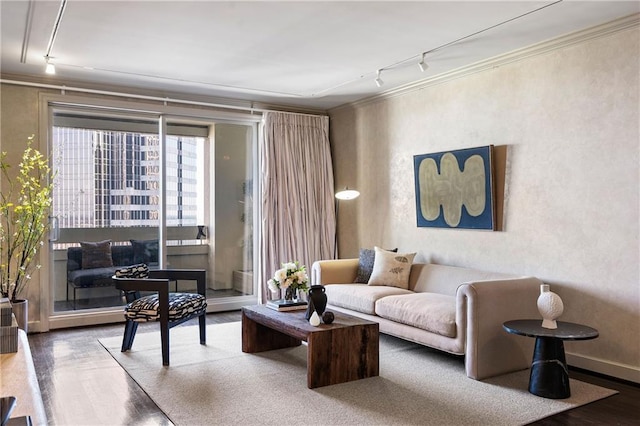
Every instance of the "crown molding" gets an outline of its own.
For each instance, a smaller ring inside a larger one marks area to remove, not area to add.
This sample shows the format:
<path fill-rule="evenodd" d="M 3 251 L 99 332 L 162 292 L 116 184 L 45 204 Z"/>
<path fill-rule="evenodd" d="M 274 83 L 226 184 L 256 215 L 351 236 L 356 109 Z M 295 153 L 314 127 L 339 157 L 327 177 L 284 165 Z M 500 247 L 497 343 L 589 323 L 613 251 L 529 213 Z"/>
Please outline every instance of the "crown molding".
<path fill-rule="evenodd" d="M 496 68 L 508 64 L 520 61 L 591 40 L 607 36 L 622 31 L 640 26 L 640 14 L 633 14 L 607 23 L 572 33 L 500 55 L 440 74 L 395 88 L 370 97 L 330 109 L 329 113 L 348 108 L 360 107 L 423 89 L 427 87 L 443 83 Z"/>
<path fill-rule="evenodd" d="M 260 114 L 266 112 L 284 112 L 288 113 L 315 116 L 327 116 L 326 110 L 263 102 L 229 98 L 161 91 L 149 89 L 143 89 L 134 87 L 82 82 L 27 75 L 0 73 L 0 84 L 29 87 L 54 91 L 58 91 L 62 94 L 74 93 L 92 96 L 110 96 L 119 98 L 134 99 L 151 102 L 167 103 L 225 110 L 234 110 Z"/>

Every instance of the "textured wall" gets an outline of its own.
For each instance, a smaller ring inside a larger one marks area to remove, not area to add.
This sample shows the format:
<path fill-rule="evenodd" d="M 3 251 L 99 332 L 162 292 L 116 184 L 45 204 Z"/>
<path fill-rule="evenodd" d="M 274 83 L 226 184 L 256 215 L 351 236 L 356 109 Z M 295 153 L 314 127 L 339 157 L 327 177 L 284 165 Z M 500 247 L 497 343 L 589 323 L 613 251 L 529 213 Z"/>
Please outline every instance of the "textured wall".
<path fill-rule="evenodd" d="M 39 139 L 38 96 L 39 90 L 12 86 L 0 85 L 0 151 L 7 152 L 7 161 L 12 166 L 12 170 L 17 170 L 23 152 L 27 145 L 28 136 L 35 135 L 33 148 L 38 148 L 43 154 L 47 152 L 46 142 Z M 35 270 L 27 289 L 18 296 L 29 300 L 29 321 L 36 321 L 40 315 L 40 276 L 45 274 Z"/>
<path fill-rule="evenodd" d="M 416 260 L 538 276 L 563 298 L 566 310 L 561 320 L 588 324 L 601 331 L 598 340 L 565 343 L 567 350 L 606 373 L 608 365 L 635 381 L 640 377 L 639 171 L 639 32 L 637 27 L 479 73 L 371 103 L 337 109 L 331 112 L 332 140 L 337 189 L 346 185 L 361 190 L 360 199 L 340 204 L 339 231 L 341 257 L 357 257 L 359 247 L 399 247 L 400 251 L 418 251 Z M 500 232 L 420 228 L 416 224 L 412 156 L 490 144 L 507 148 L 503 226 Z"/>

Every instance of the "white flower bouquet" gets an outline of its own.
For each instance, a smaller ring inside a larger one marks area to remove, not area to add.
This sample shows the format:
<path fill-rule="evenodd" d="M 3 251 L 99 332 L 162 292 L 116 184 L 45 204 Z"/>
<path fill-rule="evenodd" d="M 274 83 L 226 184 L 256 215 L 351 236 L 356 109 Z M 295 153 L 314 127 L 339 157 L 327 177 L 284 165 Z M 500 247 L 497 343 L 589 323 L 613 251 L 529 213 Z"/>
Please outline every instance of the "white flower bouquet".
<path fill-rule="evenodd" d="M 267 285 L 272 292 L 276 292 L 280 289 L 285 289 L 285 299 L 292 299 L 297 295 L 297 291 L 299 290 L 307 292 L 309 288 L 308 285 L 309 280 L 305 266 L 299 266 L 299 264 L 296 260 L 295 262 L 282 263 L 282 268 L 276 271 L 273 278 L 268 280 Z"/>

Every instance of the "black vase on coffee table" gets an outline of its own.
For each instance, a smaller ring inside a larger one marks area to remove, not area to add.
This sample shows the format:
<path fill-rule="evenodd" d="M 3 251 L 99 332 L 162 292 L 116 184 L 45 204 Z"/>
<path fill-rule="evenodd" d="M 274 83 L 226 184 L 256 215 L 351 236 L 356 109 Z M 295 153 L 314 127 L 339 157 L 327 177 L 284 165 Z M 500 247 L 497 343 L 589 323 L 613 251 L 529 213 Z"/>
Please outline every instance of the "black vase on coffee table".
<path fill-rule="evenodd" d="M 325 291 L 324 285 L 312 285 L 309 290 L 308 305 L 307 311 L 305 317 L 308 321 L 310 319 L 314 311 L 316 312 L 321 319 L 326 308 L 327 302 L 327 297 Z"/>

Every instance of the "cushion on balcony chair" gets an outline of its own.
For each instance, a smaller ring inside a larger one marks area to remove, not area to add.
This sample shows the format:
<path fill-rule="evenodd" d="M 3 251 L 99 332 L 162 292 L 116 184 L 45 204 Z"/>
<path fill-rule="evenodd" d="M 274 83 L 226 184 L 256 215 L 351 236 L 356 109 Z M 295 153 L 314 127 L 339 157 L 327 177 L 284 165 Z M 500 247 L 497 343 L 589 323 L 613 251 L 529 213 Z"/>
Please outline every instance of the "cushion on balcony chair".
<path fill-rule="evenodd" d="M 197 315 L 205 310 L 207 305 L 205 296 L 195 293 L 169 293 L 169 322 L 176 321 L 185 317 Z M 125 319 L 141 322 L 156 321 L 159 319 L 159 306 L 158 295 L 154 294 L 140 298 L 132 302 L 125 307 Z"/>

